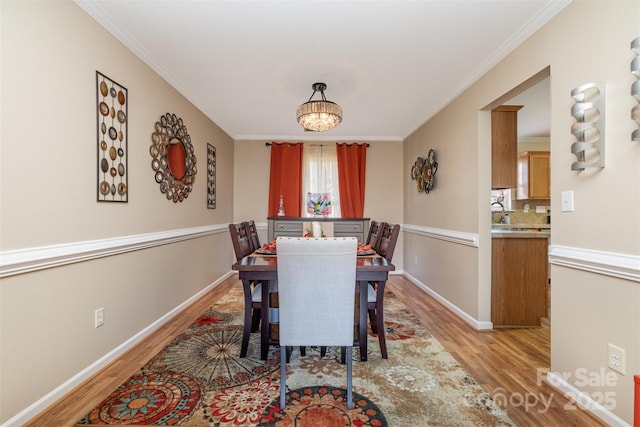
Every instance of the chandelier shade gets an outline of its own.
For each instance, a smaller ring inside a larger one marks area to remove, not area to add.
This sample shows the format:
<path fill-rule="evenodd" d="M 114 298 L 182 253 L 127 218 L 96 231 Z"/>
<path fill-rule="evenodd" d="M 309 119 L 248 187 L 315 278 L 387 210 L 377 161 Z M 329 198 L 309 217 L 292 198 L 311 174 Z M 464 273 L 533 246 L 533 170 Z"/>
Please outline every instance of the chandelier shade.
<path fill-rule="evenodd" d="M 314 83 L 312 86 L 313 92 L 309 100 L 298 107 L 297 112 L 297 122 L 307 131 L 311 131 L 320 132 L 329 130 L 341 123 L 343 114 L 342 108 L 337 104 L 331 101 L 327 101 L 323 91 L 327 88 L 325 83 Z M 322 100 L 311 100 L 316 92 L 320 92 Z"/>

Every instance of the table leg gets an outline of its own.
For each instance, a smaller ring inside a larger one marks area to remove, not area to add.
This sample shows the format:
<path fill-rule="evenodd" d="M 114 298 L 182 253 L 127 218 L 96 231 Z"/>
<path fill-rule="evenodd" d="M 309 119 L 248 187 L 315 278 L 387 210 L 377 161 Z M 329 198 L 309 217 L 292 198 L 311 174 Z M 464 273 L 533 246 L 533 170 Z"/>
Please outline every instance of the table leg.
<path fill-rule="evenodd" d="M 243 289 L 244 295 L 245 315 L 244 320 L 244 327 L 240 355 L 241 358 L 245 358 L 247 354 L 249 339 L 251 331 L 252 311 L 252 295 L 251 282 L 248 280 L 242 280 Z"/>
<path fill-rule="evenodd" d="M 262 292 L 261 299 L 262 297 L 261 320 L 261 360 L 267 360 L 268 353 L 269 347 L 269 313 L 270 281 L 263 281 Z"/>
<path fill-rule="evenodd" d="M 368 281 L 359 281 L 360 286 L 359 293 L 359 339 L 360 357 L 361 361 L 367 361 L 367 315 L 368 311 L 367 309 L 368 291 L 367 287 L 368 285 Z"/>

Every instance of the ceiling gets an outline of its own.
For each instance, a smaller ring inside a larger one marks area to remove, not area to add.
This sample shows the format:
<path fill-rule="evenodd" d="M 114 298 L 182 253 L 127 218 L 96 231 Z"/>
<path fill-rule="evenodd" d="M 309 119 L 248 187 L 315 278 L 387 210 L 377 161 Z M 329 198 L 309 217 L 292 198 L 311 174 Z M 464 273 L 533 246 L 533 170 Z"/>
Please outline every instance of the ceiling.
<path fill-rule="evenodd" d="M 276 1 L 214 0 L 75 0 L 81 7 L 234 139 L 301 140 L 346 140 L 391 141 L 404 139 L 466 89 L 565 6 L 569 0 L 394 0 L 361 0 L 357 1 L 317 0 Z M 296 108 L 311 97 L 313 82 L 327 83 L 326 98 L 343 106 L 343 123 L 327 132 L 305 132 L 295 119 Z M 125 75 L 117 79 L 126 82 Z"/>
<path fill-rule="evenodd" d="M 550 137 L 550 78 L 548 77 L 540 82 L 506 102 L 504 104 L 517 105 L 523 105 L 522 109 L 518 111 L 518 135 L 519 139 L 546 138 Z"/>

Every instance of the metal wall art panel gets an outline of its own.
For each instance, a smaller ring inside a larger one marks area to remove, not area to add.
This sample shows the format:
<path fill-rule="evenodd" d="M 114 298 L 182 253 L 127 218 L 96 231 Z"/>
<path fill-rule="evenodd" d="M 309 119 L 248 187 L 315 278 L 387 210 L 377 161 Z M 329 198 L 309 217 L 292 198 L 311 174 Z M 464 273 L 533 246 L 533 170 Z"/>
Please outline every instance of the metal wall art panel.
<path fill-rule="evenodd" d="M 210 144 L 207 144 L 207 209 L 216 209 L 216 150 L 214 146 Z"/>
<path fill-rule="evenodd" d="M 637 79 L 631 86 L 631 95 L 636 99 L 636 104 L 631 111 L 631 117 L 640 127 L 640 37 L 636 37 L 631 43 L 631 48 L 636 56 L 631 62 L 631 73 L 634 74 Z M 635 141 L 640 141 L 640 128 L 633 131 L 631 137 Z"/>
<path fill-rule="evenodd" d="M 96 70 L 96 91 L 97 129 L 97 200 L 108 202 L 128 202 L 128 152 L 127 148 L 128 108 L 128 92 L 126 88 Z"/>
<path fill-rule="evenodd" d="M 571 170 L 582 170 L 593 167 L 605 167 L 605 83 L 588 83 L 575 88 L 571 92 L 572 98 L 576 101 L 571 110 L 571 115 L 576 119 L 576 123 L 572 125 L 571 132 L 577 140 L 571 146 L 571 151 L 578 160 L 571 165 Z"/>

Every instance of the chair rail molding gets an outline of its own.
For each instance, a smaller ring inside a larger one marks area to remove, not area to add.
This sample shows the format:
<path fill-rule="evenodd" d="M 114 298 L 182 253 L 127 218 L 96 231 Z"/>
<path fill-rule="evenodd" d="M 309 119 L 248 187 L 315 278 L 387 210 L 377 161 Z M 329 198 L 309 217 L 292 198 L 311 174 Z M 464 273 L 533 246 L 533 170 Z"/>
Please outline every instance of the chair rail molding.
<path fill-rule="evenodd" d="M 69 264 L 125 253 L 207 236 L 215 234 L 228 232 L 227 224 L 211 225 L 143 234 L 64 244 L 39 247 L 0 252 L 0 278 L 46 269 Z"/>
<path fill-rule="evenodd" d="M 409 224 L 410 225 L 402 225 L 401 230 L 410 233 L 434 238 L 468 246 L 478 247 L 479 243 L 478 234 L 436 228 L 413 225 Z"/>
<path fill-rule="evenodd" d="M 636 255 L 609 252 L 578 248 L 555 245 L 549 245 L 549 262 L 552 264 L 577 269 L 594 273 L 628 280 L 640 283 L 640 256 Z"/>

